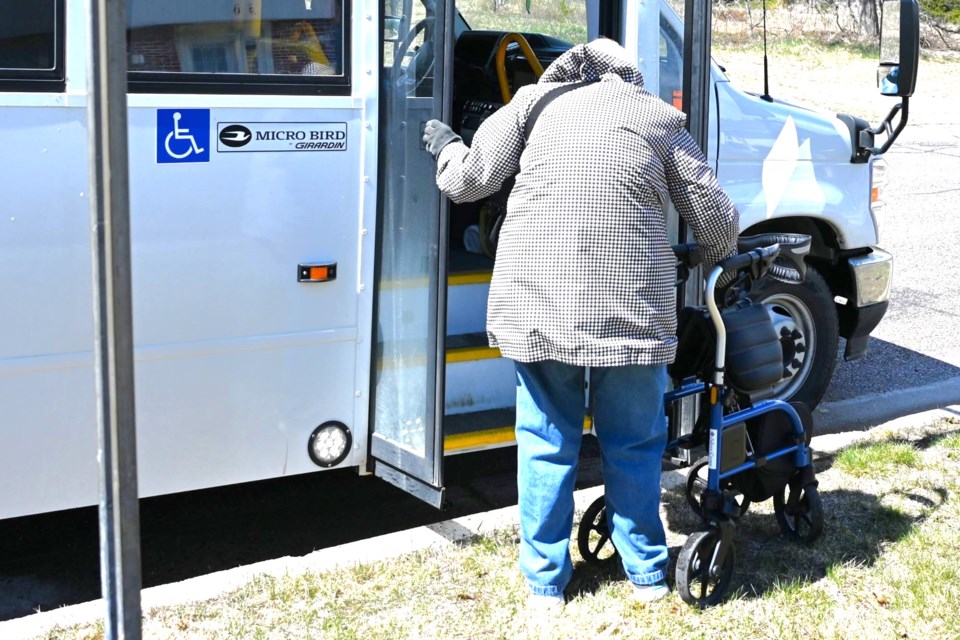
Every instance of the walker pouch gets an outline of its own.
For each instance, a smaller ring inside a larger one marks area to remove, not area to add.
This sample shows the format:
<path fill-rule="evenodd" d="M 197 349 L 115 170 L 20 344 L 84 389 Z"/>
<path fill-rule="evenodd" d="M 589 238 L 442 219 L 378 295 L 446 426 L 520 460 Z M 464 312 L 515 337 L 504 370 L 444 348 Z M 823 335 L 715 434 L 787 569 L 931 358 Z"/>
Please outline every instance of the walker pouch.
<path fill-rule="evenodd" d="M 771 319 L 765 307 L 759 304 L 746 304 L 748 305 L 726 311 L 722 314 L 727 336 L 725 365 L 728 382 L 736 391 L 743 393 L 752 393 L 768 388 L 781 380 L 783 373 L 782 349 Z"/>
<path fill-rule="evenodd" d="M 744 301 L 744 305 L 726 310 L 722 313 L 727 338 L 725 367 L 727 382 L 736 391 L 749 394 L 768 388 L 780 381 L 783 373 L 782 350 L 771 319 L 764 306 Z M 669 373 L 676 381 L 692 376 L 708 379 L 714 364 L 716 344 L 716 333 L 706 309 L 691 307 L 683 308 L 678 317 L 678 346 L 675 360 L 668 368 Z"/>
<path fill-rule="evenodd" d="M 715 356 L 715 333 L 706 309 L 694 307 L 685 307 L 678 313 L 677 350 L 674 360 L 668 367 L 668 373 L 674 380 L 679 381 L 689 377 L 696 376 L 705 380 L 712 369 Z"/>
<path fill-rule="evenodd" d="M 740 423 L 724 427 L 722 434 L 722 441 L 721 454 L 719 464 L 719 469 L 721 473 L 725 473 L 744 463 L 746 459 L 746 427 L 745 423 Z"/>

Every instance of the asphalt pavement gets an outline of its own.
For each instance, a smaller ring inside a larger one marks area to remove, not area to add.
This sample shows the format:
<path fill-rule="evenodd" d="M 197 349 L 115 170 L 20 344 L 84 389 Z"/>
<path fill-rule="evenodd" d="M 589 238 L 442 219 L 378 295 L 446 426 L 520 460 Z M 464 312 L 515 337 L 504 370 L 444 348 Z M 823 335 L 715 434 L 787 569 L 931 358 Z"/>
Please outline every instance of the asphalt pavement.
<path fill-rule="evenodd" d="M 894 255 L 893 284 L 888 312 L 872 334 L 868 353 L 859 360 L 848 363 L 839 358 L 834 378 L 823 400 L 833 402 L 883 394 L 942 383 L 949 388 L 948 380 L 960 385 L 960 226 L 960 115 L 955 105 L 937 117 L 931 112 L 939 103 L 924 112 L 921 101 L 916 117 L 922 123 L 909 125 L 885 157 L 889 167 L 889 183 L 884 190 L 885 210 L 879 215 L 880 247 Z"/>

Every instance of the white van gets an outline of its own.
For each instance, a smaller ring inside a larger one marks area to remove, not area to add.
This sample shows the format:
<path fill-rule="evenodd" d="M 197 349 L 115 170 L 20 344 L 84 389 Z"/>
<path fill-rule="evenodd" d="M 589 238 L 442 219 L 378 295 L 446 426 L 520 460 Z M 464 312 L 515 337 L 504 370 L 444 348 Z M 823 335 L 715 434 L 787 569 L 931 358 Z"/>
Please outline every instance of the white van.
<path fill-rule="evenodd" d="M 451 209 L 435 188 L 433 159 L 421 148 L 420 131 L 427 118 L 442 116 L 465 134 L 502 102 L 497 68 L 511 89 L 536 79 L 521 48 L 507 43 L 497 64 L 503 29 L 482 29 L 468 2 L 417 0 L 128 0 L 129 157 L 139 488 L 147 496 L 348 466 L 375 473 L 438 504 L 443 455 L 511 444 L 514 394 L 513 367 L 487 346 L 482 332 L 492 259 L 464 248 L 464 230 L 478 218 L 477 208 Z M 0 519 L 97 503 L 98 495 L 93 338 L 92 248 L 88 192 L 88 0 L 0 0 L 0 344 Z M 864 121 L 815 112 L 741 93 L 714 66 L 709 157 L 741 212 L 744 232 L 806 232 L 815 238 L 805 285 L 769 285 L 757 294 L 775 316 L 783 341 L 785 378 L 770 394 L 817 402 L 830 379 L 839 336 L 847 337 L 847 356 L 856 357 L 887 306 L 891 258 L 877 247 L 876 210 L 882 175 Z M 603 33 L 600 11 L 632 16 L 633 1 L 565 3 L 572 17 L 523 36 L 544 67 L 573 43 Z M 659 22 L 659 92 L 671 101 L 680 87 L 682 24 L 665 5 Z"/>

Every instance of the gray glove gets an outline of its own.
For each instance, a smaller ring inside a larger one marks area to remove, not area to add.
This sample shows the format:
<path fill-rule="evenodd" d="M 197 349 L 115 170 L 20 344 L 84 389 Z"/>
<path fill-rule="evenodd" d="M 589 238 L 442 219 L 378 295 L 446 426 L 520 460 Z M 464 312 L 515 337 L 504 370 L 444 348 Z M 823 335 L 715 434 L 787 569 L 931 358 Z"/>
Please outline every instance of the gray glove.
<path fill-rule="evenodd" d="M 460 136 L 455 133 L 449 126 L 437 120 L 430 120 L 425 124 L 423 140 L 427 151 L 431 153 L 435 159 L 445 146 L 452 142 L 461 140 Z"/>

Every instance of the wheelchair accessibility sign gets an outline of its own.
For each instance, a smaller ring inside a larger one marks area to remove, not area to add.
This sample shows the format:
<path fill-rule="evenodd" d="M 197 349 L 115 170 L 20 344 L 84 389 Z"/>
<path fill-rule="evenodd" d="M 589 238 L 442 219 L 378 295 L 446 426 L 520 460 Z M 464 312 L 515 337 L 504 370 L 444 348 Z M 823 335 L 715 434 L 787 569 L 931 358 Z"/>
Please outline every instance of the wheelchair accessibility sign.
<path fill-rule="evenodd" d="M 157 163 L 193 163 L 210 161 L 210 109 L 157 109 Z"/>

